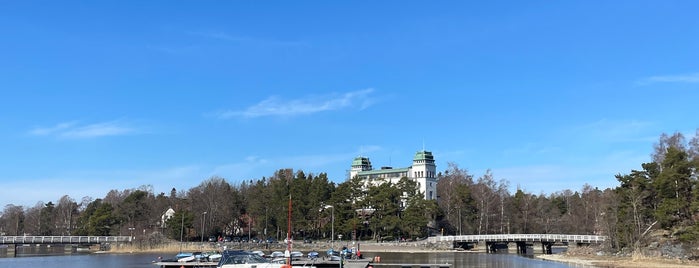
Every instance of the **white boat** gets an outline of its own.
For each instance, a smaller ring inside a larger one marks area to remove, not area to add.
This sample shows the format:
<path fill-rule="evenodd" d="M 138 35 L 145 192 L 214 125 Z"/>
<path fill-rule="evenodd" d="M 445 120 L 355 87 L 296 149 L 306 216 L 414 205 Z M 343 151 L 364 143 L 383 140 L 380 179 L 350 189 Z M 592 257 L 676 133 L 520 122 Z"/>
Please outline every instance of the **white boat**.
<path fill-rule="evenodd" d="M 194 261 L 197 258 L 194 256 L 190 256 L 186 257 L 180 258 L 176 261 L 182 263 Z"/>
<path fill-rule="evenodd" d="M 278 258 L 282 258 L 284 257 L 284 253 L 279 251 L 275 251 L 273 252 L 268 256 L 273 259 Z"/>
<path fill-rule="evenodd" d="M 298 251 L 293 251 L 291 252 L 290 253 L 290 257 L 294 260 L 298 260 L 302 258 L 304 254 L 302 252 Z"/>
<path fill-rule="evenodd" d="M 243 251 L 237 251 L 227 250 L 222 253 L 221 259 L 216 267 L 219 268 L 277 268 L 288 267 L 283 263 L 274 263 L 269 260 L 251 252 Z M 310 268 L 315 268 L 315 266 L 304 266 Z"/>
<path fill-rule="evenodd" d="M 333 261 L 339 261 L 342 259 L 340 255 L 340 252 L 336 251 L 332 249 L 329 249 L 326 253 L 328 260 Z"/>
<path fill-rule="evenodd" d="M 208 261 L 213 262 L 217 262 L 221 259 L 222 255 L 222 254 L 215 253 L 215 254 L 208 255 Z"/>
<path fill-rule="evenodd" d="M 284 264 L 286 263 L 286 258 L 281 257 L 279 258 L 275 258 L 270 261 L 271 263 Z"/>

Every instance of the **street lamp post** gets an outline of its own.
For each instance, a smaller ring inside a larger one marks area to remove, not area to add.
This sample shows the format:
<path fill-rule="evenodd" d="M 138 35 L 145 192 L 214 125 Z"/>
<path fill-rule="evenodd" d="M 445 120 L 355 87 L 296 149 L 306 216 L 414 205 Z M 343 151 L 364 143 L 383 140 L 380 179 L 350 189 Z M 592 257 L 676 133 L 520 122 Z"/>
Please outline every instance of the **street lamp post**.
<path fill-rule="evenodd" d="M 204 235 L 205 231 L 204 233 L 205 220 L 207 212 L 206 211 L 202 213 L 202 228 L 201 239 L 201 243 L 205 242 L 204 241 Z"/>
<path fill-rule="evenodd" d="M 331 248 L 335 249 L 334 248 L 334 206 L 330 205 L 325 205 L 324 208 L 329 208 L 333 209 L 331 211 Z"/>
<path fill-rule="evenodd" d="M 181 225 L 180 240 L 180 254 L 182 251 L 183 238 L 184 222 L 184 211 L 182 211 L 181 221 Z"/>

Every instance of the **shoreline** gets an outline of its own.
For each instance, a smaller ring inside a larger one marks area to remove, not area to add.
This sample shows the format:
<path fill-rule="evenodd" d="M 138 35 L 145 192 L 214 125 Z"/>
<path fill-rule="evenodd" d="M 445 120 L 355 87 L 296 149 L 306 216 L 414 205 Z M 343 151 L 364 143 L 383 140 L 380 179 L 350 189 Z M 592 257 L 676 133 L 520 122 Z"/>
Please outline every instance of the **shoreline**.
<path fill-rule="evenodd" d="M 637 267 L 642 268 L 660 267 L 675 268 L 684 268 L 699 267 L 699 262 L 683 260 L 676 260 L 653 257 L 635 257 L 601 256 L 585 254 L 558 253 L 560 254 L 535 254 L 534 258 L 544 261 L 548 261 L 598 267 L 627 268 Z M 282 244 L 269 245 L 263 244 L 242 244 L 194 243 L 170 243 L 146 249 L 128 245 L 123 245 L 108 251 L 95 252 L 97 253 L 130 254 L 149 253 L 175 254 L 179 252 L 194 252 L 199 251 L 203 252 L 221 250 L 226 245 L 226 249 L 255 250 L 270 251 L 284 251 L 286 246 Z M 335 242 L 336 251 L 344 246 L 352 248 L 358 245 L 361 251 L 370 255 L 387 252 L 418 253 L 457 252 L 465 254 L 476 253 L 484 253 L 481 251 L 466 251 L 449 248 L 430 248 L 421 243 L 401 242 L 402 243 L 389 242 L 381 243 L 369 242 L 353 244 L 345 241 Z M 320 252 L 330 248 L 330 243 L 320 242 L 322 243 L 302 244 L 294 245 L 294 250 L 303 251 L 314 250 Z"/>
<path fill-rule="evenodd" d="M 581 265 L 586 265 L 598 267 L 628 268 L 632 268 L 636 267 L 641 268 L 662 267 L 671 268 L 684 268 L 699 267 L 699 262 L 688 261 L 646 257 L 640 258 L 609 256 L 577 255 L 571 255 L 562 253 L 564 254 L 535 255 L 535 257 L 542 260 Z"/>
<path fill-rule="evenodd" d="M 283 251 L 287 248 L 285 244 L 245 244 L 237 243 L 231 244 L 209 243 L 187 243 L 183 244 L 177 243 L 167 243 L 160 245 L 147 248 L 143 248 L 136 245 L 120 245 L 112 248 L 106 251 L 100 251 L 97 253 L 164 253 L 220 251 L 224 249 L 235 250 L 248 250 L 252 251 L 256 250 L 269 251 Z M 427 253 L 432 252 L 465 252 L 454 249 L 440 248 L 427 248 L 424 244 L 405 242 L 398 243 L 392 242 L 379 243 L 373 242 L 364 242 L 354 243 L 343 241 L 335 242 L 335 250 L 339 250 L 343 247 L 359 247 L 360 251 L 370 253 L 393 252 L 423 252 Z M 330 243 L 320 242 L 321 243 L 301 244 L 292 245 L 294 250 L 303 251 L 325 251 L 331 248 Z"/>

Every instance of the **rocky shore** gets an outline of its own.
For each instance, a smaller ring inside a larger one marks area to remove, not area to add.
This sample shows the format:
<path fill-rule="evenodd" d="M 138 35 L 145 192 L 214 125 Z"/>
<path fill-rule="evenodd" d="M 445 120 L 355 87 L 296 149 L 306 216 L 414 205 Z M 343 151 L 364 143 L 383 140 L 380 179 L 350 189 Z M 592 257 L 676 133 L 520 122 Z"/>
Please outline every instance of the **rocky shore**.
<path fill-rule="evenodd" d="M 640 250 L 636 253 L 626 252 L 611 254 L 601 246 L 587 246 L 583 247 L 573 247 L 562 253 L 551 255 L 538 255 L 535 257 L 546 260 L 586 265 L 593 265 L 599 267 L 617 267 L 621 268 L 632 267 L 666 267 L 671 268 L 694 267 L 699 267 L 699 262 L 691 260 L 682 254 L 677 254 L 673 255 L 669 254 L 658 254 L 652 255 L 653 252 L 646 250 Z"/>
<path fill-rule="evenodd" d="M 607 256 L 599 256 L 589 255 L 585 256 L 579 255 L 571 255 L 563 253 L 564 254 L 542 255 L 538 255 L 535 257 L 545 260 L 584 265 L 590 265 L 600 267 L 631 268 L 636 267 L 640 268 L 653 267 L 676 268 L 680 268 L 699 267 L 699 262 L 683 260 L 672 260 L 660 258 L 637 258 L 629 257 Z"/>

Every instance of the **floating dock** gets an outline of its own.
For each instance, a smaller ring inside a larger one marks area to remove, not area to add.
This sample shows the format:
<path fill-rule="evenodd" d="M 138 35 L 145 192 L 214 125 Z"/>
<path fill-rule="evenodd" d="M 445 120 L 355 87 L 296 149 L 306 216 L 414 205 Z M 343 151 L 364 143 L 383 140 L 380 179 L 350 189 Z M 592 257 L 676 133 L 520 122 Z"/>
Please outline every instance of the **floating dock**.
<path fill-rule="evenodd" d="M 387 267 L 414 268 L 451 268 L 452 264 L 444 263 L 446 264 L 426 264 L 404 263 L 381 263 L 371 262 L 368 260 L 345 260 L 342 267 L 347 268 L 361 268 L 374 267 L 378 268 Z M 162 268 L 178 268 L 182 267 L 189 268 L 214 268 L 217 266 L 217 262 L 155 262 L 154 264 Z M 293 267 L 305 267 L 328 268 L 340 267 L 339 265 L 339 261 L 329 261 L 325 260 L 317 261 L 312 261 L 304 260 L 302 261 L 296 261 L 292 262 Z"/>
<path fill-rule="evenodd" d="M 449 268 L 453 265 L 449 264 L 417 264 L 395 263 L 372 263 L 371 266 L 374 267 L 380 268 L 385 267 L 391 267 L 410 268 Z"/>
<path fill-rule="evenodd" d="M 216 262 L 176 262 L 168 261 L 166 262 L 162 261 L 160 262 L 154 262 L 154 264 L 162 268 L 178 268 L 182 267 L 189 268 L 215 268 L 218 263 Z M 302 261 L 293 261 L 292 263 L 293 267 L 311 267 L 322 268 L 339 267 L 339 261 L 310 261 L 304 260 Z M 370 260 L 345 260 L 342 267 L 349 268 L 365 268 L 369 266 Z"/>
<path fill-rule="evenodd" d="M 177 268 L 181 267 L 192 268 L 214 268 L 217 266 L 218 262 L 182 262 L 166 261 L 162 261 L 160 262 L 155 262 L 154 265 L 156 265 L 162 268 Z"/>

